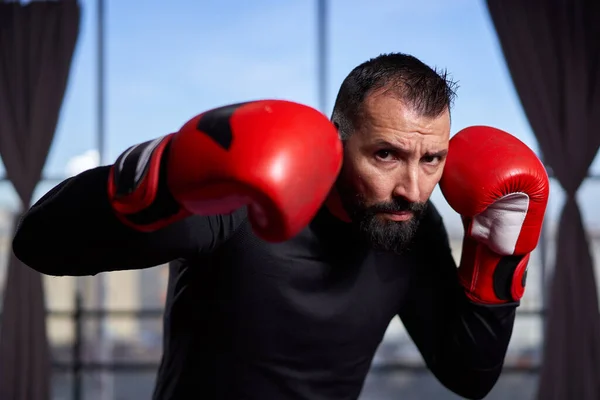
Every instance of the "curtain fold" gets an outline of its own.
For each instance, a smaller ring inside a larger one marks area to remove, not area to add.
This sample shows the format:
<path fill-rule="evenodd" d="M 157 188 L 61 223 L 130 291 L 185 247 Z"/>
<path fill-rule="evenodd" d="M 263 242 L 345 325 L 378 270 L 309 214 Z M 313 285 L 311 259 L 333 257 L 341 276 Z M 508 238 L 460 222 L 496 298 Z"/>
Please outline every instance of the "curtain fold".
<path fill-rule="evenodd" d="M 71 63 L 79 32 L 80 8 L 76 1 L 59 0 L 55 1 L 38 1 L 25 4 L 18 2 L 0 2 L 0 154 L 6 170 L 7 177 L 14 187 L 20 200 L 22 212 L 30 207 L 34 191 L 40 179 L 54 135 L 70 71 Z M 40 274 L 24 266 L 11 252 L 4 292 L 2 319 L 0 326 L 0 400 L 48 400 L 50 395 L 51 364 L 47 339 L 44 291 Z M 16 215 L 13 231 L 18 220 Z"/>
<path fill-rule="evenodd" d="M 600 22 L 600 3 L 596 0 L 558 0 L 536 1 L 508 0 L 487 0 L 487 5 L 511 76 L 524 110 L 542 151 L 546 164 L 551 167 L 555 177 L 565 192 L 566 198 L 557 227 L 556 255 L 548 302 L 543 361 L 538 386 L 538 398 L 545 400 L 595 400 L 600 399 L 600 319 L 594 265 L 576 197 L 576 193 L 584 180 L 600 146 Z"/>

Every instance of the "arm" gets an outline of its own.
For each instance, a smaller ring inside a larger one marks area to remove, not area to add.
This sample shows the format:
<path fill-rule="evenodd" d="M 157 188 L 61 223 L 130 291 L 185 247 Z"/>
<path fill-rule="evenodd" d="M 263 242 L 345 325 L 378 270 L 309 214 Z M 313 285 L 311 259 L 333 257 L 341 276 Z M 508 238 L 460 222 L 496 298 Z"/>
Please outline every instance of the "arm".
<path fill-rule="evenodd" d="M 106 271 L 147 268 L 165 263 L 175 259 L 193 257 L 199 253 L 211 251 L 228 237 L 245 218 L 245 208 L 233 214 L 207 217 L 191 216 L 155 231 L 146 233 L 135 230 L 121 223 L 111 208 L 107 192 L 107 184 L 110 167 L 100 167 L 82 173 L 61 183 L 51 190 L 24 214 L 17 228 L 13 243 L 13 252 L 22 262 L 35 270 L 48 275 L 70 275 L 74 276 L 91 275 Z"/>
<path fill-rule="evenodd" d="M 257 234 L 267 241 L 281 241 L 294 236 L 308 224 L 326 197 L 341 167 L 342 149 L 336 129 L 321 112 L 306 106 L 288 101 L 266 100 L 225 106 L 199 114 L 184 124 L 179 131 L 131 147 L 121 154 L 113 165 L 86 172 L 57 186 L 25 214 L 13 240 L 14 253 L 22 262 L 41 272 L 53 275 L 91 275 L 106 271 L 149 267 L 180 258 L 190 258 L 202 252 L 210 251 L 227 239 L 246 216 Z M 309 200 L 298 194 L 311 193 Z M 295 179 L 300 173 L 304 179 Z"/>
<path fill-rule="evenodd" d="M 452 256 L 448 238 L 442 219 L 432 205 L 420 231 L 419 248 L 422 262 L 414 267 L 411 284 L 411 290 L 406 301 L 399 312 L 399 316 L 422 355 L 427 366 L 441 383 L 450 390 L 461 396 L 471 399 L 481 399 L 493 388 L 501 372 L 505 356 L 512 333 L 517 303 L 491 306 L 478 305 L 470 301 L 459 283 L 456 264 Z"/>
<path fill-rule="evenodd" d="M 423 263 L 414 272 L 413 292 L 400 314 L 431 369 L 441 382 L 453 391 L 465 397 L 476 399 L 483 398 L 492 388 L 499 377 L 512 332 L 516 308 L 525 291 L 527 270 L 529 259 L 539 240 L 549 193 L 549 181 L 544 167 L 533 151 L 512 135 L 492 127 L 474 126 L 462 130 L 451 139 L 440 185 L 441 190 L 449 205 L 461 216 L 465 232 L 463 240 L 460 264 L 457 268 L 451 255 L 447 235 L 440 217 L 433 208 L 422 238 Z"/>

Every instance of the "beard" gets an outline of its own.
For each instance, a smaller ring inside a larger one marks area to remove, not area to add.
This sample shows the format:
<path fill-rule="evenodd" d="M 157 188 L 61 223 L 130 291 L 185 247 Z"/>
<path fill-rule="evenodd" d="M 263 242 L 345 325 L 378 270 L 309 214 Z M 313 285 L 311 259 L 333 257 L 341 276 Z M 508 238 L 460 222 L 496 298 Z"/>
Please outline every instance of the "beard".
<path fill-rule="evenodd" d="M 349 215 L 354 226 L 374 250 L 389 251 L 400 254 L 406 251 L 412 242 L 418 229 L 421 220 L 427 208 L 427 202 L 410 202 L 401 197 L 397 197 L 388 202 L 382 202 L 369 205 L 362 196 L 351 192 L 342 185 L 337 185 L 341 200 L 345 210 Z M 396 221 L 385 218 L 383 213 L 398 213 L 401 212 L 412 212 L 412 217 L 405 221 Z"/>

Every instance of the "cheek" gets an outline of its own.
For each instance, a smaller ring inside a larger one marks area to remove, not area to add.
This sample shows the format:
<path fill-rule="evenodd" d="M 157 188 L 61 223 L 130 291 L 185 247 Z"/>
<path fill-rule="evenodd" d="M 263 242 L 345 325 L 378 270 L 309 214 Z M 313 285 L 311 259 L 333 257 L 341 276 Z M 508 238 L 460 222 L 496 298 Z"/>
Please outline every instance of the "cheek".
<path fill-rule="evenodd" d="M 436 173 L 432 174 L 424 174 L 420 181 L 420 193 L 421 197 L 420 201 L 423 202 L 427 201 L 430 197 L 441 178 L 443 170 L 441 167 Z"/>
<path fill-rule="evenodd" d="M 371 165 L 367 163 L 350 164 L 343 169 L 345 179 L 354 191 L 362 197 L 368 204 L 386 201 L 388 201 L 392 195 L 395 186 L 393 174 L 386 173 L 375 168 Z"/>

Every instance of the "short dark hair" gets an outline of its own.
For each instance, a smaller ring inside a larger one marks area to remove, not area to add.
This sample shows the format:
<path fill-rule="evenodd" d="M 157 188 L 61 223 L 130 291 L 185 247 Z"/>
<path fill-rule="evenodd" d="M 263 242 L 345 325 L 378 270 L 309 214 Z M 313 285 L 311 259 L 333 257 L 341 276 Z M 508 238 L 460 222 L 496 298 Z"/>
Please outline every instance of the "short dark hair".
<path fill-rule="evenodd" d="M 391 53 L 380 55 L 361 64 L 352 70 L 343 82 L 338 93 L 331 118 L 338 128 L 342 140 L 347 139 L 352 133 L 360 115 L 362 105 L 366 97 L 377 89 L 390 90 L 420 114 L 429 117 L 436 117 L 442 114 L 446 109 L 450 109 L 455 98 L 456 83 L 451 81 L 446 70 L 439 71 L 428 66 L 414 56 L 401 53 Z"/>

